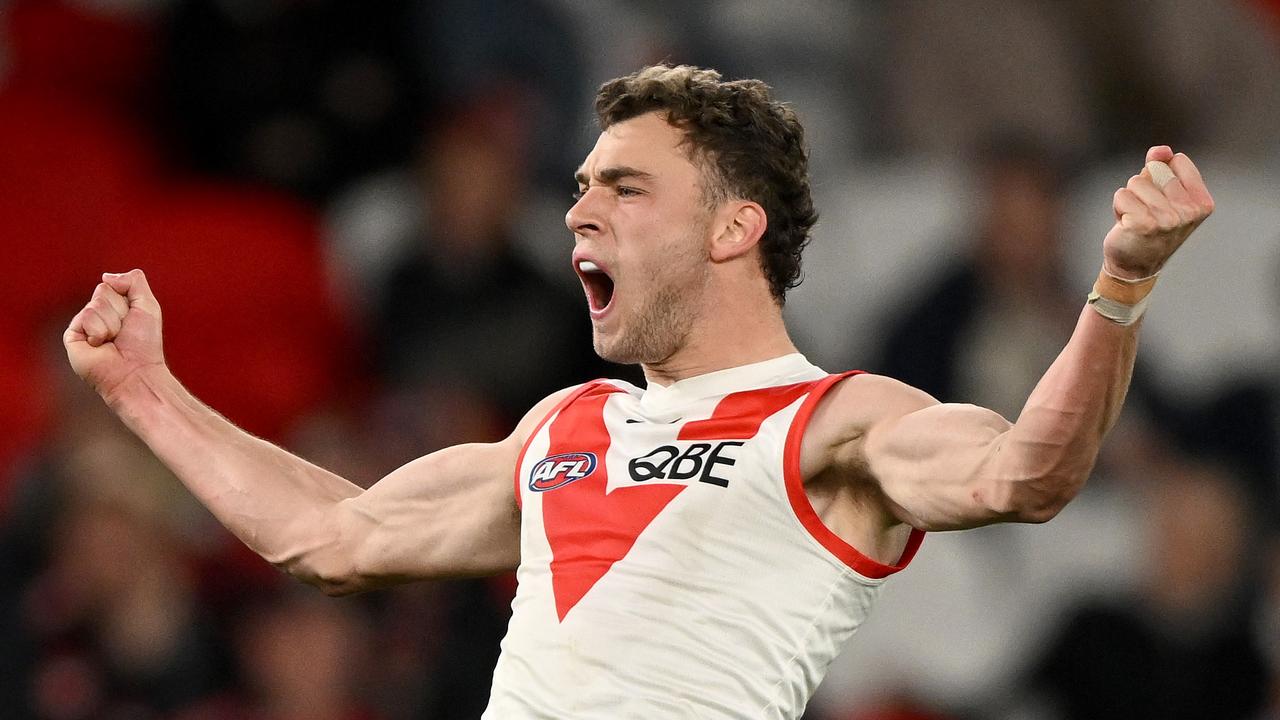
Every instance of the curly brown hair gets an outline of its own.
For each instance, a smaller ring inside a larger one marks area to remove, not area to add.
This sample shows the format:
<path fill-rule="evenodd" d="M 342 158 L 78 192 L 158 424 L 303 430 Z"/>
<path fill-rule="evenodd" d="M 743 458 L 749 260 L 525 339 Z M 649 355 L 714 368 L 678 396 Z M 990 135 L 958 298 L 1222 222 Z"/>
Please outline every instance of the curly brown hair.
<path fill-rule="evenodd" d="M 812 202 L 803 129 L 791 107 L 771 98 L 769 86 L 758 80 L 722 81 L 719 72 L 685 65 L 673 66 L 658 64 L 603 84 L 596 93 L 595 110 L 601 129 L 652 112 L 662 112 L 669 123 L 683 130 L 690 157 L 704 169 L 704 196 L 711 207 L 734 198 L 758 202 L 766 212 L 767 227 L 760 240 L 761 264 L 775 300 L 782 305 L 787 290 L 801 283 L 801 256 L 818 216 Z"/>

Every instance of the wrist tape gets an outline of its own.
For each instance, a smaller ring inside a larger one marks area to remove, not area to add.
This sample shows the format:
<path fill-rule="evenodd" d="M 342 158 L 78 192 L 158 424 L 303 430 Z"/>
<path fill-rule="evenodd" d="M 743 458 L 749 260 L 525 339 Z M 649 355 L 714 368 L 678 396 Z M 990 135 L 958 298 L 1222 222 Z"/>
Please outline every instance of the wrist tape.
<path fill-rule="evenodd" d="M 1131 280 L 1116 277 L 1108 273 L 1104 268 L 1100 272 L 1087 301 L 1088 305 L 1105 318 L 1120 325 L 1127 326 L 1136 322 L 1144 314 L 1152 290 L 1159 273 L 1141 279 Z"/>

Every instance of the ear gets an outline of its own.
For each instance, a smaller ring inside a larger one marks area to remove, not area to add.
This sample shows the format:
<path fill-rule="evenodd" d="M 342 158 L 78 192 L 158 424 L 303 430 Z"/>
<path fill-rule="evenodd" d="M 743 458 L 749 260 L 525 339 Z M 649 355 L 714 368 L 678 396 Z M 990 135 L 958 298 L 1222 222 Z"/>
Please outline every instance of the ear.
<path fill-rule="evenodd" d="M 754 201 L 740 200 L 728 203 L 716 214 L 715 232 L 711 241 L 710 257 L 714 262 L 722 262 L 743 256 L 757 245 L 767 226 L 767 217 L 763 208 Z"/>

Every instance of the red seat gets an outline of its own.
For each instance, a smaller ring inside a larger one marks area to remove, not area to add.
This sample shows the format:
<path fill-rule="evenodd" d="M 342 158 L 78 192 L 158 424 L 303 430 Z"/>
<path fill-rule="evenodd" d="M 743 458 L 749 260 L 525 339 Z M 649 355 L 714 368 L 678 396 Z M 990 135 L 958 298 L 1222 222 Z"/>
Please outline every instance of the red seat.
<path fill-rule="evenodd" d="M 102 266 L 106 229 L 118 222 L 141 185 L 148 181 L 151 163 L 143 145 L 128 127 L 89 106 L 53 95 L 13 90 L 0 93 L 0 261 L 5 270 L 3 328 L 0 334 L 0 507 L 14 458 L 33 447 L 50 423 L 50 408 L 43 380 L 51 348 L 57 350 L 59 332 L 80 304 L 87 300 Z"/>
<path fill-rule="evenodd" d="M 271 193 L 189 182 L 165 187 L 131 210 L 128 219 L 116 228 L 106 250 L 105 268 L 116 271 L 142 267 L 164 311 L 166 356 L 172 369 L 194 393 L 252 433 L 277 439 L 299 415 L 332 398 L 350 376 L 353 345 L 350 329 L 328 283 L 315 217 L 303 207 Z"/>

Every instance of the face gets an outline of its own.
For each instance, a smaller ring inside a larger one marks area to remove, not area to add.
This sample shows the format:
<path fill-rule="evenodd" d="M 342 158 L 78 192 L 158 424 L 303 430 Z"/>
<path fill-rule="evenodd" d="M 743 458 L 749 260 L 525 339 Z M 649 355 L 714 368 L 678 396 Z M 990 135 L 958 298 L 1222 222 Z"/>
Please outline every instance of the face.
<path fill-rule="evenodd" d="M 1050 192 L 1042 175 L 1034 170 L 1015 166 L 995 168 L 987 179 L 989 202 L 984 250 L 1000 274 L 1017 274 L 1035 277 L 1052 275 L 1061 255 L 1060 240 L 1061 200 Z"/>
<path fill-rule="evenodd" d="M 586 294 L 592 321 L 595 351 L 603 358 L 618 363 L 657 363 L 670 357 L 684 345 L 699 314 L 710 274 L 708 246 L 713 211 L 705 203 L 700 171 L 680 144 L 684 135 L 654 112 L 614 125 L 604 131 L 577 174 L 579 197 L 565 218 L 576 239 L 572 262 Z"/>

